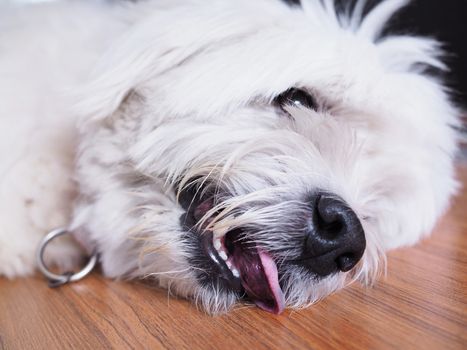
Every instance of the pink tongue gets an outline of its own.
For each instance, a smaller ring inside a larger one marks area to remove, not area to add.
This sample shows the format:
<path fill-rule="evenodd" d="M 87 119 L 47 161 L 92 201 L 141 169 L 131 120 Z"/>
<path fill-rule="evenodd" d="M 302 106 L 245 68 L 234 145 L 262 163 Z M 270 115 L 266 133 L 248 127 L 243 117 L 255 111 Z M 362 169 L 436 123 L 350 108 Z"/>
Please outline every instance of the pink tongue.
<path fill-rule="evenodd" d="M 264 310 L 277 314 L 282 313 L 285 307 L 284 295 L 279 284 L 277 266 L 269 254 L 259 249 L 256 252 L 244 249 L 239 257 L 235 259 L 236 265 L 240 272 L 243 287 L 247 293 L 250 299 L 254 301 L 256 305 Z"/>

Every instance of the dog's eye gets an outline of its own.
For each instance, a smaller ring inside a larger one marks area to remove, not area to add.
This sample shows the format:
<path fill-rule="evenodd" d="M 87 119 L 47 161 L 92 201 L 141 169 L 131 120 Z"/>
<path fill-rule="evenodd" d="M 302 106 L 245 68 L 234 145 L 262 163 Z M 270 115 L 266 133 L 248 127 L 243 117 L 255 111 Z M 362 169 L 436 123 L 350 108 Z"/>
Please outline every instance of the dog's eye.
<path fill-rule="evenodd" d="M 280 95 L 275 98 L 276 103 L 285 111 L 286 106 L 292 106 L 308 108 L 316 111 L 318 109 L 318 105 L 314 97 L 307 92 L 303 90 L 296 88 L 292 88 L 280 94 Z"/>

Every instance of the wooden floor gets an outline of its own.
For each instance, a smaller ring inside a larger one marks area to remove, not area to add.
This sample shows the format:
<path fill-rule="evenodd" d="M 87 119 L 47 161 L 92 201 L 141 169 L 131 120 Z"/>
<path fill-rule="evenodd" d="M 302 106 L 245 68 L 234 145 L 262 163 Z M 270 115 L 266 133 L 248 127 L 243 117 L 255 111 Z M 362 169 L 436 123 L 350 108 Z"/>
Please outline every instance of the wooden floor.
<path fill-rule="evenodd" d="M 208 317 L 185 301 L 167 297 L 166 292 L 137 283 L 114 282 L 101 278 L 97 273 L 81 282 L 53 290 L 49 289 L 41 277 L 12 281 L 0 280 L 0 349 L 90 349 L 113 348 L 222 349 L 325 349 L 329 348 L 352 349 L 467 349 L 467 190 L 454 201 L 452 209 L 438 226 L 433 236 L 415 248 L 398 250 L 389 255 L 387 277 L 370 290 L 356 284 L 330 297 L 307 310 L 275 316 L 250 307 L 240 308 L 225 316 Z M 467 168 L 460 168 L 460 176 L 467 185 Z"/>

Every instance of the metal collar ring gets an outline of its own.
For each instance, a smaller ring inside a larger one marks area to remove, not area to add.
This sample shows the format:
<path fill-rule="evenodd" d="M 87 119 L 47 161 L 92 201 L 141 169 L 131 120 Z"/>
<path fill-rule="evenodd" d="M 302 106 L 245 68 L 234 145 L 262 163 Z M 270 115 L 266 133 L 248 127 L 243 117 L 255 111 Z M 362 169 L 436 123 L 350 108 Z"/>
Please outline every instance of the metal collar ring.
<path fill-rule="evenodd" d="M 88 262 L 80 271 L 76 272 L 69 272 L 61 274 L 57 274 L 50 271 L 46 265 L 44 261 L 44 255 L 45 249 L 50 242 L 54 239 L 60 236 L 67 234 L 72 234 L 65 228 L 58 228 L 48 233 L 41 241 L 38 247 L 36 254 L 36 259 L 39 270 L 42 272 L 49 281 L 49 286 L 53 287 L 57 287 L 61 285 L 80 280 L 89 274 L 93 269 L 97 263 L 98 259 L 98 255 L 96 251 L 93 251 L 90 257 Z"/>

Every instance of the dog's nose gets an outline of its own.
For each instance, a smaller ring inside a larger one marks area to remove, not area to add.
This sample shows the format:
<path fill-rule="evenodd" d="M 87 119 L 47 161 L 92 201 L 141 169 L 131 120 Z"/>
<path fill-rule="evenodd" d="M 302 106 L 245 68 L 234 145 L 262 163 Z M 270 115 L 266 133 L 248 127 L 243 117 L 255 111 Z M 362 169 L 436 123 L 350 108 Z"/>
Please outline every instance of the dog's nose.
<path fill-rule="evenodd" d="M 304 265 L 315 273 L 321 276 L 326 276 L 337 271 L 341 271 L 345 272 L 351 270 L 359 261 L 363 255 L 365 249 L 366 243 L 364 232 L 361 223 L 354 211 L 341 199 L 333 195 L 325 193 L 319 193 L 312 196 L 312 215 L 307 223 L 306 236 L 302 261 Z"/>

